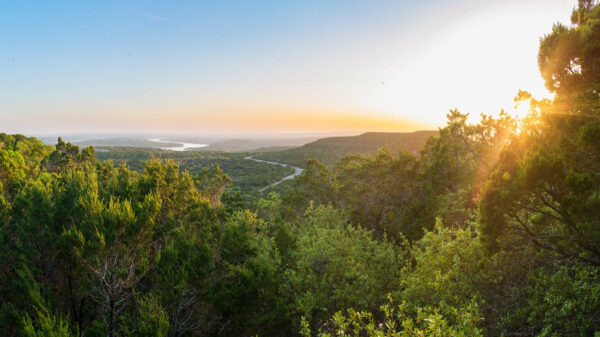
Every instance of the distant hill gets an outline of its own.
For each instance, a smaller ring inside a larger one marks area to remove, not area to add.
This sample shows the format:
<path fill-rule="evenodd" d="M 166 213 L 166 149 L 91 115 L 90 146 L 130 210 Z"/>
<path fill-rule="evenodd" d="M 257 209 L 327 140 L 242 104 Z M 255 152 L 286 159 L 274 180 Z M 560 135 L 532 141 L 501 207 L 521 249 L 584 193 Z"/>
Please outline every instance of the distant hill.
<path fill-rule="evenodd" d="M 316 140 L 319 137 L 308 137 L 298 138 L 294 137 L 286 138 L 282 137 L 280 138 L 273 138 L 241 139 L 230 139 L 218 142 L 211 143 L 205 150 L 233 152 L 242 152 L 251 151 L 262 152 L 266 148 L 288 147 L 286 148 L 297 147 Z"/>
<path fill-rule="evenodd" d="M 111 146 L 120 147 L 157 148 L 179 147 L 181 142 L 201 144 L 208 144 L 207 147 L 192 149 L 189 151 L 214 151 L 237 152 L 245 152 L 250 151 L 261 152 L 267 150 L 273 151 L 301 146 L 320 138 L 317 136 L 308 136 L 304 137 L 292 136 L 269 137 L 267 136 L 263 138 L 254 136 L 246 138 L 238 138 L 228 139 L 227 135 L 218 137 L 204 136 L 193 137 L 191 136 L 156 136 L 148 135 L 145 137 L 139 136 L 95 137 L 93 135 L 88 138 L 81 136 L 66 139 L 76 145 L 84 147 L 92 145 L 96 147 L 100 146 L 107 147 Z M 55 145 L 57 137 L 44 137 L 42 140 L 47 144 Z M 152 138 L 159 138 L 164 142 L 159 142 L 151 141 Z"/>
<path fill-rule="evenodd" d="M 175 147 L 179 145 L 177 142 L 171 143 L 158 143 L 147 139 L 128 137 L 117 137 L 113 138 L 102 138 L 96 139 L 74 140 L 69 140 L 74 144 L 83 147 L 89 146 L 100 147 L 108 147 L 112 146 L 117 147 L 128 147 L 147 148 L 170 147 Z M 55 140 L 49 144 L 54 144 L 57 142 Z"/>
<path fill-rule="evenodd" d="M 396 153 L 401 150 L 415 153 L 423 148 L 427 139 L 438 134 L 438 131 L 416 131 L 414 132 L 401 133 L 379 132 L 370 132 L 355 136 L 323 138 L 296 148 L 271 152 L 265 152 L 255 155 L 256 158 L 284 163 L 300 167 L 304 167 L 307 160 L 311 158 L 316 158 L 330 167 L 343 157 L 349 154 L 373 154 L 380 148 L 386 146 L 392 153 Z"/>

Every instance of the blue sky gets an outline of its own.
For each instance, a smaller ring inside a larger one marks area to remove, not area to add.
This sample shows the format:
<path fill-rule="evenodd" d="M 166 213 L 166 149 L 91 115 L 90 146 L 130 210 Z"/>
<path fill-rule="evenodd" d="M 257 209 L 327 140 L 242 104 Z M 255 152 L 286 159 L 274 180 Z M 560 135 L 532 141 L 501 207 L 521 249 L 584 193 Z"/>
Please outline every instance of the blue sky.
<path fill-rule="evenodd" d="M 23 1 L 1 0 L 0 6 L 0 131 L 30 133 L 114 132 L 273 132 L 407 130 L 437 127 L 442 124 L 447 110 L 456 107 L 474 114 L 498 112 L 520 88 L 545 95 L 535 62 L 538 37 L 550 30 L 553 22 L 567 20 L 574 1 L 470 1 L 325 1 Z"/>

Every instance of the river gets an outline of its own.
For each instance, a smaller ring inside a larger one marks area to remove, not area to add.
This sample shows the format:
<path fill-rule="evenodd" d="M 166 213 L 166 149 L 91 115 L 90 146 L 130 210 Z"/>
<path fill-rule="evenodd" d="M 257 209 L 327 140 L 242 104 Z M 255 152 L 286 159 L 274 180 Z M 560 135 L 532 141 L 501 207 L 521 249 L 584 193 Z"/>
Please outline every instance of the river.
<path fill-rule="evenodd" d="M 186 151 L 187 149 L 202 148 L 206 147 L 209 145 L 207 144 L 187 143 L 174 141 L 166 141 L 162 140 L 159 138 L 156 138 L 152 139 L 147 139 L 150 141 L 160 143 L 177 144 L 181 144 L 180 146 L 162 147 L 157 147 L 164 150 L 182 151 Z"/>
<path fill-rule="evenodd" d="M 282 179 L 269 185 L 259 189 L 260 190 L 257 191 L 262 192 L 266 190 L 271 187 L 275 186 L 287 180 L 293 179 L 301 174 L 304 170 L 304 169 L 286 164 L 282 163 L 275 162 L 269 161 L 253 158 L 253 156 L 248 156 L 243 159 L 250 160 L 252 160 L 258 162 L 265 163 L 287 167 L 291 167 L 294 169 L 294 173 L 290 175 L 285 177 Z"/>

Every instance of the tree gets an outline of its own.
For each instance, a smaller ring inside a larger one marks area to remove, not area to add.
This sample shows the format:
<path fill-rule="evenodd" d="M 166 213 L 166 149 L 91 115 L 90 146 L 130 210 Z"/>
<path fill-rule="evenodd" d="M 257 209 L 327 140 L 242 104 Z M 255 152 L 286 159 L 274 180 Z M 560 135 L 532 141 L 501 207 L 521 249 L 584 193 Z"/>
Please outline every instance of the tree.
<path fill-rule="evenodd" d="M 311 202 L 316 205 L 335 203 L 336 194 L 336 190 L 335 184 L 328 168 L 316 159 L 309 159 L 306 164 L 306 168 L 301 175 L 294 180 L 294 187 L 293 191 L 284 197 L 283 203 L 286 208 L 284 211 L 289 217 L 302 215 Z"/>
<path fill-rule="evenodd" d="M 150 337 L 167 337 L 170 327 L 167 315 L 157 300 L 151 295 L 145 295 L 136 301 L 137 312 L 134 317 L 129 317 L 123 324 L 123 336 Z"/>
<path fill-rule="evenodd" d="M 334 336 L 345 337 L 357 337 L 361 336 L 372 337 L 394 337 L 398 336 L 407 337 L 417 336 L 422 337 L 432 337 L 455 336 L 459 337 L 476 336 L 483 336 L 477 324 L 482 318 L 478 315 L 476 305 L 472 304 L 464 308 L 454 309 L 455 315 L 460 319 L 454 324 L 448 322 L 445 317 L 432 307 L 420 308 L 412 314 L 403 303 L 395 307 L 390 297 L 389 303 L 381 306 L 381 319 L 376 319 L 372 313 L 364 311 L 356 311 L 350 308 L 345 316 L 341 311 L 334 314 L 329 325 L 322 327 L 325 332 L 318 332 L 317 337 L 330 337 Z M 304 317 L 301 322 L 301 327 L 300 335 L 304 337 L 312 337 L 310 325 Z"/>
<path fill-rule="evenodd" d="M 212 206 L 221 206 L 221 197 L 226 187 L 230 186 L 232 184 L 232 180 L 226 175 L 223 172 L 216 163 L 210 171 L 208 169 L 204 169 L 202 173 L 197 177 L 196 182 L 202 196 L 208 199 Z"/>
<path fill-rule="evenodd" d="M 529 300 L 527 306 L 523 309 L 526 313 L 528 322 L 539 332 L 539 336 L 597 336 L 600 332 L 600 318 L 597 314 L 600 310 L 600 284 L 598 280 L 599 269 L 580 264 L 575 264 L 568 266 L 557 266 L 556 272 L 548 273 L 541 269 L 530 275 L 533 283 L 528 289 Z"/>
<path fill-rule="evenodd" d="M 57 145 L 55 146 L 55 150 L 41 162 L 41 166 L 48 171 L 55 172 L 68 168 L 72 168 L 80 165 L 86 162 L 94 161 L 95 160 L 93 147 L 88 147 L 80 151 L 79 146 L 74 145 L 69 142 L 65 143 L 59 136 Z"/>
<path fill-rule="evenodd" d="M 297 318 L 304 315 L 313 325 L 320 326 L 336 311 L 353 307 L 362 310 L 374 310 L 384 303 L 387 293 L 398 288 L 400 269 L 404 262 L 402 253 L 391 243 L 385 239 L 381 241 L 375 240 L 369 231 L 350 225 L 345 215 L 329 206 L 320 206 L 313 208 L 309 208 L 302 223 L 297 228 L 297 248 L 294 253 L 295 267 L 286 272 L 287 288 L 293 299 Z"/>
<path fill-rule="evenodd" d="M 206 234 L 199 229 L 193 228 L 176 228 L 171 240 L 161 251 L 161 257 L 157 264 L 154 272 L 148 276 L 148 283 L 152 285 L 151 290 L 154 294 L 155 301 L 159 301 L 169 322 L 169 335 L 174 337 L 183 336 L 193 333 L 209 333 L 214 317 L 210 314 L 212 307 L 210 297 L 212 293 L 211 279 L 214 275 L 214 269 L 212 253 L 207 242 Z"/>
<path fill-rule="evenodd" d="M 24 158 L 17 152 L 10 150 L 0 150 L 0 182 L 5 186 L 3 196 L 9 200 L 12 200 L 17 191 L 19 186 L 23 181 L 27 175 L 27 169 Z"/>
<path fill-rule="evenodd" d="M 578 0 L 578 6 L 572 11 L 571 22 L 574 26 L 568 27 L 562 24 L 555 24 L 551 33 L 541 39 L 538 57 L 538 62 L 541 73 L 549 90 L 558 94 L 555 101 L 558 104 L 562 104 L 572 109 L 578 109 L 577 104 L 582 102 L 597 104 L 599 100 L 598 91 L 600 87 L 600 46 L 598 42 L 600 38 L 600 8 L 595 0 Z"/>
<path fill-rule="evenodd" d="M 571 110 L 564 110 L 564 104 L 536 100 L 528 98 L 531 102 L 534 116 L 523 126 L 521 134 L 515 137 L 501 153 L 494 171 L 491 175 L 481 202 L 482 238 L 491 250 L 511 247 L 511 249 L 530 243 L 558 256 L 600 266 L 600 233 L 597 225 L 600 220 L 597 210 L 600 204 L 598 194 L 600 169 L 597 164 L 600 158 L 599 138 L 600 134 L 600 124 L 592 112 L 585 114 Z"/>
<path fill-rule="evenodd" d="M 348 211 L 350 219 L 353 224 L 363 226 L 374 231 L 377 236 L 382 237 L 386 233 L 390 238 L 399 239 L 403 235 L 412 238 L 420 235 L 421 229 L 414 226 L 416 212 L 422 199 L 418 177 L 418 161 L 414 156 L 408 153 L 400 153 L 396 158 L 385 148 L 380 150 L 376 155 L 368 157 L 360 155 L 350 155 L 345 157 L 335 166 L 336 180 L 338 187 L 338 204 Z"/>
<path fill-rule="evenodd" d="M 215 323 L 215 334 L 242 336 L 269 335 L 287 335 L 291 334 L 289 327 L 288 307 L 279 289 L 282 283 L 281 261 L 273 240 L 268 235 L 267 224 L 249 210 L 234 213 L 223 225 L 218 246 L 218 257 L 216 261 L 218 280 L 214 285 L 214 305 L 219 316 Z"/>

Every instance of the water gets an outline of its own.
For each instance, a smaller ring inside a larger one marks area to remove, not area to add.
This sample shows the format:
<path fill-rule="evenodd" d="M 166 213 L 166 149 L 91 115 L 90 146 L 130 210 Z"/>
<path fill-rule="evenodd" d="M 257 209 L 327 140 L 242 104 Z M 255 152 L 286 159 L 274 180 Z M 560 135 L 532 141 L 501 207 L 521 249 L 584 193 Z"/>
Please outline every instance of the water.
<path fill-rule="evenodd" d="M 166 141 L 162 140 L 159 138 L 156 138 L 152 139 L 147 139 L 150 141 L 160 143 L 177 144 L 181 144 L 180 146 L 162 147 L 158 146 L 157 148 L 163 149 L 164 150 L 181 151 L 185 151 L 189 149 L 194 149 L 207 147 L 208 145 L 209 144 L 188 143 L 173 141 Z"/>

